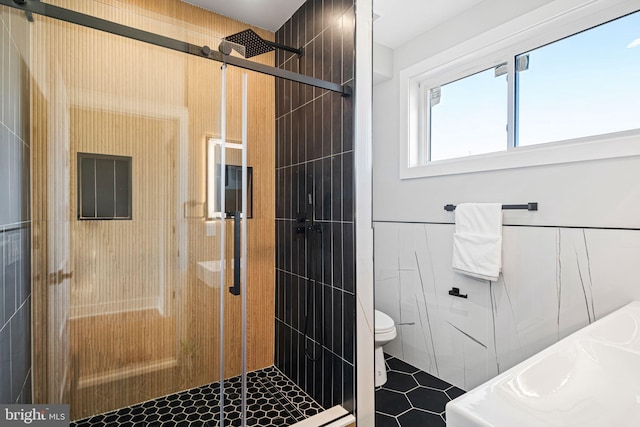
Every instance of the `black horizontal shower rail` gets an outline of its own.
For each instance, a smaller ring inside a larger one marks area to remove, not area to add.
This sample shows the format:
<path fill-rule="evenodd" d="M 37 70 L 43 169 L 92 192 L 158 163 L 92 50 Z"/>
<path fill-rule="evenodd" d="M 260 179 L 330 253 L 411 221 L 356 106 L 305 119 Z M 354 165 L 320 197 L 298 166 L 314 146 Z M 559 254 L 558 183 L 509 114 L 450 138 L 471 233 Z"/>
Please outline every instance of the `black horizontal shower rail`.
<path fill-rule="evenodd" d="M 502 210 L 519 210 L 538 211 L 538 202 L 530 202 L 526 204 L 503 205 L 502 206 Z M 445 210 L 450 212 L 456 210 L 456 205 L 448 204 L 444 206 Z"/>
<path fill-rule="evenodd" d="M 173 50 L 228 64 L 241 68 L 304 84 L 339 93 L 346 97 L 351 96 L 352 92 L 351 87 L 303 75 L 274 67 L 261 64 L 241 58 L 229 56 L 205 46 L 199 46 L 157 34 L 141 30 L 78 12 L 35 0 L 0 0 L 0 5 L 23 10 L 28 16 L 32 13 L 113 34 Z"/>

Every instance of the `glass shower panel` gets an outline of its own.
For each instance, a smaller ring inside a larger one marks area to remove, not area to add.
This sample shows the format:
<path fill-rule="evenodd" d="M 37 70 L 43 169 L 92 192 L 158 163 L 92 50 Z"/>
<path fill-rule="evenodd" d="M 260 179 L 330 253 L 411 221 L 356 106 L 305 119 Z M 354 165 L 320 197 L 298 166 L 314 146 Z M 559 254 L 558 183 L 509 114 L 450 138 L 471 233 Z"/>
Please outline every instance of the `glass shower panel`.
<path fill-rule="evenodd" d="M 206 190 L 206 139 L 211 136 L 220 138 L 221 78 L 220 64 L 140 42 L 35 15 L 30 31 L 32 47 L 31 86 L 34 221 L 38 222 L 38 232 L 34 234 L 34 258 L 47 279 L 34 284 L 34 305 L 48 306 L 49 317 L 43 320 L 44 328 L 35 332 L 48 338 L 34 346 L 48 356 L 34 367 L 34 386 L 42 403 L 70 403 L 71 419 L 80 419 L 201 386 L 209 408 L 199 419 L 216 418 L 219 408 L 221 322 L 227 314 L 222 308 L 219 274 L 225 263 L 220 244 L 221 221 L 205 222 Z M 130 199 L 130 215 L 105 219 L 79 216 L 83 201 L 79 192 L 79 155 L 89 155 L 130 159 L 129 177 L 122 174 L 127 168 L 109 167 L 108 161 L 91 171 L 96 203 L 109 193 L 118 205 Z M 223 362 L 230 365 L 237 352 L 230 350 Z M 156 26 L 166 25 L 171 32 L 171 23 L 151 22 Z M 215 37 L 209 37 L 208 45 L 218 45 Z M 143 19 L 132 14 L 127 20 Z M 123 183 L 130 178 L 130 191 Z"/>
<path fill-rule="evenodd" d="M 274 78 L 232 67 L 223 72 L 220 63 L 34 14 L 26 35 L 31 51 L 24 78 L 28 90 L 32 160 L 34 360 L 33 375 L 34 403 L 69 403 L 72 420 L 90 418 L 89 422 L 109 422 L 116 412 L 133 422 L 217 421 L 225 411 L 224 425 L 237 424 L 245 406 L 252 407 L 245 420 L 261 413 L 269 402 L 244 399 L 246 391 L 273 395 L 274 355 Z M 77 10 L 113 22 L 215 49 L 223 32 L 242 24 L 220 16 L 203 23 L 199 9 L 176 13 L 155 2 L 53 0 L 46 3 Z M 212 173 L 207 141 L 223 141 L 218 154 L 226 157 Z M 216 175 L 220 203 L 230 202 L 216 215 L 209 214 L 216 206 L 209 180 Z M 185 410 L 169 419 L 165 409 L 178 405 Z M 265 65 L 273 64 L 273 53 L 255 59 Z M 23 11 L 7 9 L 23 17 Z"/>

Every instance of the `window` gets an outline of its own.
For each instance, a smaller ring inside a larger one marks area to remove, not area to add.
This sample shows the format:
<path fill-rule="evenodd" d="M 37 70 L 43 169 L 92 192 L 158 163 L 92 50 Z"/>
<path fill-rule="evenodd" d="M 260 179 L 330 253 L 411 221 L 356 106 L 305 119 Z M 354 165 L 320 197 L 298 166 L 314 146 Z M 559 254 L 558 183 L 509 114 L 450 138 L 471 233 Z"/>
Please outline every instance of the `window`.
<path fill-rule="evenodd" d="M 530 68 L 516 74 L 516 97 L 517 103 L 516 130 L 516 146 L 526 146 L 543 143 L 578 138 L 640 128 L 640 11 L 526 53 L 529 58 Z"/>
<path fill-rule="evenodd" d="M 132 219 L 131 204 L 131 157 L 116 156 L 82 153 L 78 153 L 78 219 L 83 220 L 114 219 Z"/>
<path fill-rule="evenodd" d="M 507 139 L 507 89 L 506 74 L 501 71 L 501 67 L 496 67 L 429 90 L 429 135 L 428 140 L 437 142 L 429 145 L 429 160 L 434 161 L 500 151 L 506 149 Z"/>
<path fill-rule="evenodd" d="M 555 18 L 540 20 L 540 14 L 520 19 L 520 28 L 528 28 L 513 34 L 514 25 L 505 25 L 505 30 L 492 43 L 481 37 L 401 71 L 401 86 L 407 90 L 408 102 L 400 108 L 409 122 L 404 140 L 409 143 L 401 149 L 401 178 L 407 178 L 589 160 L 640 154 L 640 77 L 640 10 L 620 17 L 621 11 L 586 3 L 579 10 L 568 12 L 550 4 Z M 607 147 L 602 142 L 617 141 Z"/>

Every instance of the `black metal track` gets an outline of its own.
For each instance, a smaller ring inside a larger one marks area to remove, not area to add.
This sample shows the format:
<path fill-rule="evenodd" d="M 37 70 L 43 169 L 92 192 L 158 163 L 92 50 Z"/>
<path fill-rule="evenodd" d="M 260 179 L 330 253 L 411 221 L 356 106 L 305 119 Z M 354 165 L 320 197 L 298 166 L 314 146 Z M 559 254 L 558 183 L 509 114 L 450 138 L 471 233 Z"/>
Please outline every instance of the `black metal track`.
<path fill-rule="evenodd" d="M 339 93 L 343 96 L 351 96 L 352 91 L 349 86 L 330 82 L 281 69 L 261 64 L 241 58 L 225 55 L 218 51 L 205 46 L 199 46 L 153 33 L 130 27 L 35 0 L 0 0 L 0 5 L 23 10 L 27 16 L 31 13 L 67 22 L 132 39 L 173 50 L 224 63 L 249 70 Z"/>

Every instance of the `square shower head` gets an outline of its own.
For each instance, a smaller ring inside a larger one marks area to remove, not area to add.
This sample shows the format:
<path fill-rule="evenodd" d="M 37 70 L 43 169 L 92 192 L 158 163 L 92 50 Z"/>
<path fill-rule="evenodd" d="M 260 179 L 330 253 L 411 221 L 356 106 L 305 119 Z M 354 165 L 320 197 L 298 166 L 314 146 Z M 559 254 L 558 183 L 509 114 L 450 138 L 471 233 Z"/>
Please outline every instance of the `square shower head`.
<path fill-rule="evenodd" d="M 263 39 L 251 29 L 247 29 L 240 32 L 223 38 L 223 39 L 232 43 L 231 46 L 233 48 L 246 58 L 250 58 L 259 55 L 273 51 L 275 48 Z M 242 52 L 234 46 L 234 44 L 243 46 L 245 47 L 244 52 Z"/>

